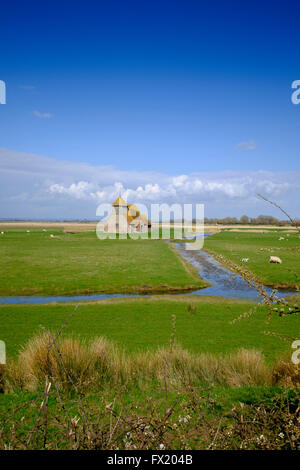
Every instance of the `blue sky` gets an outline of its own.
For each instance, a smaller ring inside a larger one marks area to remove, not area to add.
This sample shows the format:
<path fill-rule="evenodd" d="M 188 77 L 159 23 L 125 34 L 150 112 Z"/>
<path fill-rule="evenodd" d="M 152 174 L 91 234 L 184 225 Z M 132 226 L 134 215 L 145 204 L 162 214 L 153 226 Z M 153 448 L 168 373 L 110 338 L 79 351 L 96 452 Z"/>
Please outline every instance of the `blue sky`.
<path fill-rule="evenodd" d="M 255 190 L 264 190 L 298 217 L 299 177 L 300 107 L 291 103 L 291 83 L 300 77 L 300 49 L 299 7 L 296 2 L 285 2 L 166 0 L 124 0 L 120 1 L 89 0 L 85 1 L 7 2 L 1 5 L 0 56 L 0 79 L 7 83 L 7 105 L 0 105 L 0 195 L 5 207 L 0 217 L 93 217 L 96 203 L 113 196 L 121 187 L 129 197 L 148 203 L 161 197 L 162 202 L 195 201 L 206 203 L 206 216 L 274 213 L 273 209 L 256 202 Z M 212 187 L 220 188 L 222 184 L 225 189 L 213 196 Z"/>

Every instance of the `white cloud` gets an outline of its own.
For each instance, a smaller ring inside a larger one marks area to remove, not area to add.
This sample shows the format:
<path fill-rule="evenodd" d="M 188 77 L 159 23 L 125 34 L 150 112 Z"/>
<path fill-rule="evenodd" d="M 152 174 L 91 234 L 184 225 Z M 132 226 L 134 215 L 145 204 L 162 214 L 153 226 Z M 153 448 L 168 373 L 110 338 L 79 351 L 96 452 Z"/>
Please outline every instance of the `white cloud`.
<path fill-rule="evenodd" d="M 237 150 L 254 151 L 258 149 L 258 147 L 257 143 L 252 140 L 248 141 L 246 141 L 238 143 L 235 147 L 236 151 Z"/>
<path fill-rule="evenodd" d="M 204 203 L 207 216 L 240 215 L 247 212 L 253 216 L 263 213 L 268 213 L 280 216 L 275 209 L 258 200 L 256 193 L 260 192 L 282 204 L 295 216 L 300 216 L 297 203 L 300 193 L 300 172 L 234 171 L 171 175 L 154 172 L 123 171 L 111 166 L 97 166 L 86 163 L 60 161 L 47 157 L 17 152 L 0 148 L 0 192 L 1 208 L 0 217 L 49 218 L 95 218 L 97 204 L 104 202 L 109 203 L 121 193 L 131 203 L 149 204 L 153 202 L 160 203 Z"/>
<path fill-rule="evenodd" d="M 53 117 L 53 115 L 49 113 L 42 113 L 38 111 L 33 111 L 33 114 L 37 117 L 43 119 L 48 119 Z"/>
<path fill-rule="evenodd" d="M 57 194 L 61 194 L 68 195 L 77 199 L 87 199 L 90 197 L 94 197 L 95 193 L 93 193 L 92 188 L 93 190 L 93 185 L 89 183 L 84 181 L 81 181 L 77 183 L 73 183 L 68 187 L 63 186 L 65 185 L 58 184 L 54 184 L 50 185 L 49 190 L 50 193 Z"/>
<path fill-rule="evenodd" d="M 178 188 L 183 186 L 186 182 L 188 180 L 188 176 L 186 175 L 179 175 L 181 176 L 174 177 L 173 180 L 173 185 Z"/>

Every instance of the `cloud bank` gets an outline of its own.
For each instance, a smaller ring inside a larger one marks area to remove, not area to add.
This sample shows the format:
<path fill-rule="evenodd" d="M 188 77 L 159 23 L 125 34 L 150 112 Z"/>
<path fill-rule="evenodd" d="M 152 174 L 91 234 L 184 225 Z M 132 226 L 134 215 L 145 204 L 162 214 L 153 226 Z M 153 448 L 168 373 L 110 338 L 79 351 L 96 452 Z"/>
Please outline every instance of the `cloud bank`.
<path fill-rule="evenodd" d="M 145 204 L 156 203 L 204 203 L 206 217 L 241 216 L 244 212 L 252 216 L 265 213 L 281 217 L 278 212 L 258 199 L 255 194 L 260 192 L 282 204 L 295 216 L 300 216 L 296 212 L 300 195 L 299 172 L 242 171 L 212 172 L 174 175 L 148 171 L 120 170 L 112 166 L 97 166 L 86 163 L 56 160 L 52 158 L 22 153 L 0 148 L 0 194 L 1 206 L 0 217 L 5 218 L 76 219 L 96 219 L 96 206 L 100 203 L 109 203 L 121 193 L 130 202 Z"/>

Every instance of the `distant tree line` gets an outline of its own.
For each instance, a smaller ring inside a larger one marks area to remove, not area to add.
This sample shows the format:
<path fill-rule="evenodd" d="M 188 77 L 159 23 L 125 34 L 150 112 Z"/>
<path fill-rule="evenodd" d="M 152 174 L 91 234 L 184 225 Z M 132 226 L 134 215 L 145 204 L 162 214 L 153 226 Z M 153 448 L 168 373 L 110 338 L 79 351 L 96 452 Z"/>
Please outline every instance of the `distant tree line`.
<path fill-rule="evenodd" d="M 253 217 L 249 217 L 246 215 L 242 215 L 239 219 L 235 217 L 213 218 L 205 218 L 204 220 L 205 224 L 209 225 L 209 224 L 213 225 L 217 224 L 224 225 L 236 225 L 234 224 L 243 225 L 267 225 L 284 226 L 291 225 L 291 222 L 288 220 L 280 220 L 272 216 L 268 215 L 260 215 L 254 218 Z M 298 225 L 300 221 L 296 220 L 294 222 Z"/>

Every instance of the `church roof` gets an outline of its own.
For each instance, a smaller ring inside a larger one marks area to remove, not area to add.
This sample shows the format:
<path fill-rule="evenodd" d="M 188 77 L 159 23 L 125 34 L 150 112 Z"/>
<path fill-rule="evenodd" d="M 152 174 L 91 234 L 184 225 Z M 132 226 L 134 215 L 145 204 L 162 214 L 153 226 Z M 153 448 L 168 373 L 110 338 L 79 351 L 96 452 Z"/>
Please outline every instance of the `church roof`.
<path fill-rule="evenodd" d="M 135 204 L 129 204 L 128 207 L 128 215 L 130 215 L 132 217 L 136 217 L 140 215 L 140 212 Z"/>
<path fill-rule="evenodd" d="M 118 197 L 112 205 L 115 206 L 123 206 L 127 207 L 128 205 L 126 201 L 121 197 Z"/>
<path fill-rule="evenodd" d="M 142 215 L 135 204 L 127 204 L 127 203 L 120 195 L 111 206 L 116 207 L 126 207 L 127 209 L 127 214 L 124 214 L 127 219 L 127 223 L 130 224 L 137 225 L 141 222 L 145 224 L 151 225 L 151 223 L 147 217 L 143 214 Z"/>

